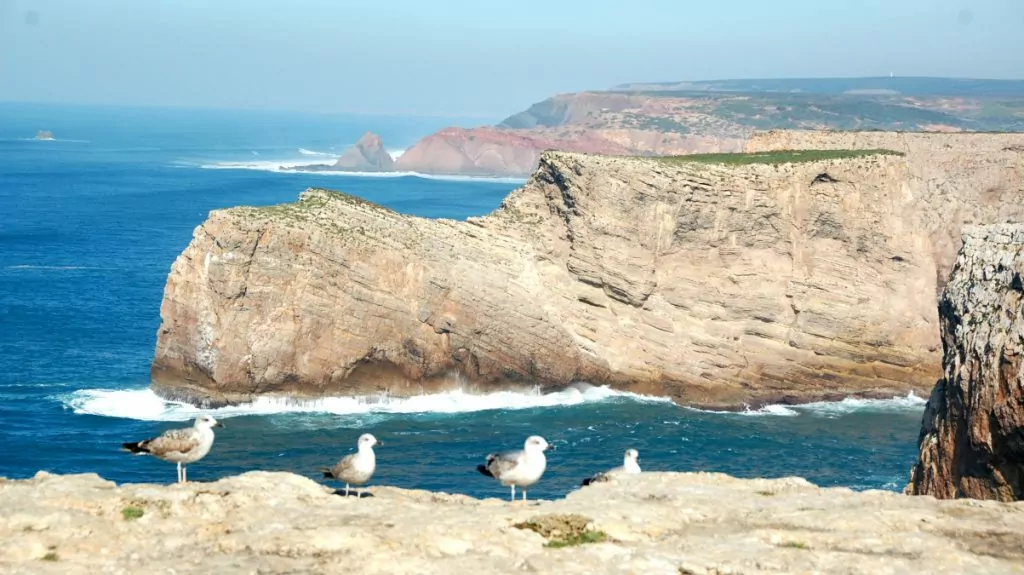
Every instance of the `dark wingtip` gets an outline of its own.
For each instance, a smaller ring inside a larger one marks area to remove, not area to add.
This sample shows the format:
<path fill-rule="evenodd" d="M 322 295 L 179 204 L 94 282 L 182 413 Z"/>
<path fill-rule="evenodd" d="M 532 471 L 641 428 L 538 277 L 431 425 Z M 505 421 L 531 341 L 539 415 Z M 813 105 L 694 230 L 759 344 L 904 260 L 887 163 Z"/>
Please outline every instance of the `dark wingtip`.
<path fill-rule="evenodd" d="M 321 468 L 320 471 L 323 475 L 324 478 L 334 478 L 333 473 L 330 469 L 326 468 Z"/>
<path fill-rule="evenodd" d="M 493 477 L 493 474 L 489 471 L 485 465 L 482 464 L 477 466 L 477 471 L 483 475 L 487 476 L 488 477 Z"/>
<path fill-rule="evenodd" d="M 135 454 L 146 453 L 146 449 L 142 446 L 144 442 L 130 442 L 122 444 L 122 449 L 131 453 Z"/>
<path fill-rule="evenodd" d="M 593 483 L 593 478 L 586 478 L 581 482 L 581 486 L 587 486 Z"/>

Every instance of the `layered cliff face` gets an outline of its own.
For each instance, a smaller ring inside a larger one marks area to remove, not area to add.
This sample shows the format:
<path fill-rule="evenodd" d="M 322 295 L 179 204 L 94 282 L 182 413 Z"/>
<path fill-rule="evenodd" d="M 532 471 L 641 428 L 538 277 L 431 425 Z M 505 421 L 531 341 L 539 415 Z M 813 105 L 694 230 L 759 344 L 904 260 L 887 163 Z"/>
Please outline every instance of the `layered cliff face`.
<path fill-rule="evenodd" d="M 931 208 L 920 213 L 920 220 L 934 249 L 933 256 L 937 263 L 937 285 L 941 287 L 947 278 L 955 256 L 961 245 L 961 230 L 967 225 L 1020 221 L 1024 216 L 1024 134 L 881 132 L 843 132 L 784 130 L 755 133 L 745 146 L 747 152 L 799 149 L 888 149 L 905 152 L 911 176 L 909 180 L 910 192 L 920 204 Z"/>
<path fill-rule="evenodd" d="M 336 170 L 381 172 L 393 170 L 395 162 L 385 148 L 379 136 L 367 131 L 353 147 L 345 151 L 331 167 Z"/>
<path fill-rule="evenodd" d="M 861 395 L 887 395 L 930 389 L 939 373 L 940 352 L 934 299 L 937 261 L 946 256 L 927 228 L 954 199 L 930 205 L 915 195 L 912 168 L 902 156 L 881 156 L 773 165 L 730 166 L 679 160 L 602 157 L 548 152 L 536 174 L 492 215 L 464 222 L 407 217 L 343 194 L 308 189 L 296 204 L 214 211 L 172 267 L 161 311 L 162 320 L 152 372 L 154 388 L 163 395 L 208 402 L 245 401 L 262 392 L 306 397 L 386 391 L 403 395 L 470 383 L 484 389 L 522 384 L 560 387 L 576 380 L 674 397 L 679 403 L 721 407 Z"/>
<path fill-rule="evenodd" d="M 1003 224 L 973 228 L 964 233 L 964 243 L 939 303 L 944 352 L 942 377 L 932 392 L 926 407 L 919 444 L 919 459 L 912 471 L 907 492 L 944 498 L 966 497 L 1007 501 L 1024 499 L 1024 372 L 1021 367 L 1024 348 L 1024 226 Z"/>

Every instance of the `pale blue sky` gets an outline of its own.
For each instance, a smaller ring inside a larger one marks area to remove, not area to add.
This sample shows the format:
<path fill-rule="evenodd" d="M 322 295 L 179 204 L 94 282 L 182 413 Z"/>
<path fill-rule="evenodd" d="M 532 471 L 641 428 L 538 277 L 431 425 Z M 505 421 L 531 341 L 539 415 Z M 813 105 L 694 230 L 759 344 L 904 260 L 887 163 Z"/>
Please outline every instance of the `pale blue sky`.
<path fill-rule="evenodd" d="M 0 0 L 0 101 L 44 101 L 436 115 L 501 117 L 555 93 L 607 87 L 623 82 L 737 78 L 896 75 L 1024 78 L 1024 0 L 587 0 L 435 0 L 346 1 L 335 0 Z"/>

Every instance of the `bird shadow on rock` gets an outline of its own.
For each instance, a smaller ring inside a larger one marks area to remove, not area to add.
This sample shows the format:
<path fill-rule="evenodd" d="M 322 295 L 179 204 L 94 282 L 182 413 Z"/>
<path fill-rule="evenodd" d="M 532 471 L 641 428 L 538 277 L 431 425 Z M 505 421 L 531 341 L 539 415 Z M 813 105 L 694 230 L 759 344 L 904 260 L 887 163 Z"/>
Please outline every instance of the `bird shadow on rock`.
<path fill-rule="evenodd" d="M 354 490 L 350 490 L 346 493 L 345 489 L 336 489 L 333 493 L 333 495 L 345 497 L 350 497 L 365 498 L 374 497 L 373 493 L 367 492 L 358 492 Z"/>

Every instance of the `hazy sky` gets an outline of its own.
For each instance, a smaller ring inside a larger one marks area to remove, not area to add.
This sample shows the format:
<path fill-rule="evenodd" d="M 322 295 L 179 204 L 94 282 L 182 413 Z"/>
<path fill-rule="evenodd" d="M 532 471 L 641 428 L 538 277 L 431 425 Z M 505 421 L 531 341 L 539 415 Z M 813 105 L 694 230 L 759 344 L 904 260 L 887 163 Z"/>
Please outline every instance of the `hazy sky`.
<path fill-rule="evenodd" d="M 501 117 L 555 93 L 609 87 L 622 82 L 738 78 L 886 75 L 890 74 L 1003 78 L 1024 78 L 1024 0 L 586 0 L 362 0 L 0 0 L 0 101 L 45 101 L 303 110 L 313 112 L 350 112 Z"/>

